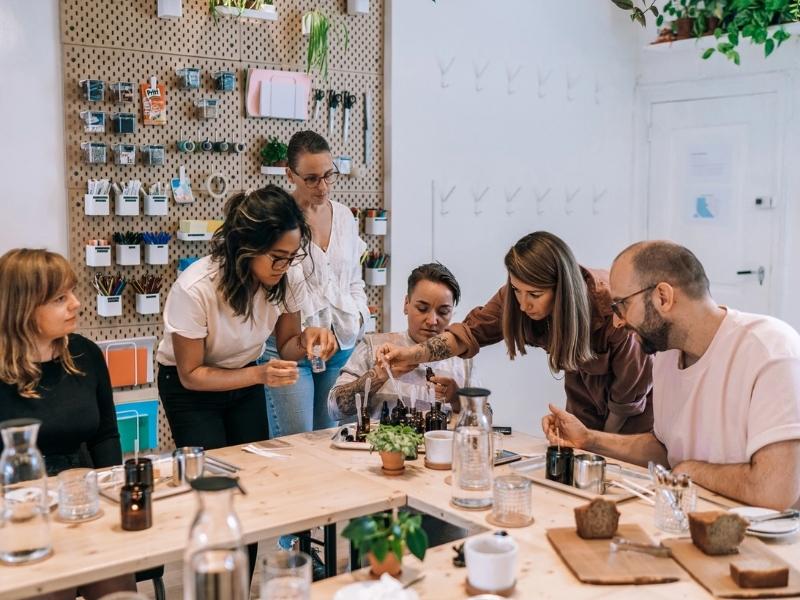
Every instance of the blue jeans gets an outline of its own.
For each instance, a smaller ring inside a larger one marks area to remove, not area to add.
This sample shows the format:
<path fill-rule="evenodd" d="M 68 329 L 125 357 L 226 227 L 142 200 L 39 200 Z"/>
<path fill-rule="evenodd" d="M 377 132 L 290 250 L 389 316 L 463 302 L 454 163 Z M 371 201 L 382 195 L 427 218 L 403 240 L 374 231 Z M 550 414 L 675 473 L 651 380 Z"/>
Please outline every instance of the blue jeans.
<path fill-rule="evenodd" d="M 321 373 L 312 373 L 310 363 L 306 358 L 298 362 L 299 378 L 294 385 L 275 388 L 265 387 L 265 392 L 269 424 L 270 438 L 332 427 L 336 426 L 337 421 L 331 419 L 328 412 L 327 401 L 329 391 L 333 387 L 341 369 L 354 349 L 338 350 L 326 363 L 326 370 Z M 279 357 L 276 347 L 275 336 L 268 338 L 265 353 L 257 360 L 260 364 Z"/>

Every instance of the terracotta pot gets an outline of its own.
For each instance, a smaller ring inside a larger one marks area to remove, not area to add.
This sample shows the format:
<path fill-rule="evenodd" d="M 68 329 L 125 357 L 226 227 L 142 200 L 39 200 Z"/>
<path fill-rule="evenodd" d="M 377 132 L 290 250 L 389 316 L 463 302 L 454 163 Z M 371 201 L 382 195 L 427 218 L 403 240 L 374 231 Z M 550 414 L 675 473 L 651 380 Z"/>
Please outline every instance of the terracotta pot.
<path fill-rule="evenodd" d="M 383 562 L 379 562 L 372 552 L 367 555 L 371 566 L 370 574 L 377 579 L 384 573 L 388 573 L 394 577 L 398 576 L 402 571 L 402 565 L 393 552 L 388 553 Z"/>
<path fill-rule="evenodd" d="M 720 23 L 720 19 L 717 17 L 709 17 L 707 21 L 707 28 L 706 35 L 713 35 L 716 29 Z"/>
<path fill-rule="evenodd" d="M 405 468 L 404 464 L 405 458 L 402 452 L 382 452 L 380 454 L 383 464 L 382 471 L 383 469 L 384 474 L 391 475 L 398 475 L 402 473 Z"/>
<path fill-rule="evenodd" d="M 680 18 L 675 21 L 676 28 L 674 30 L 676 33 L 676 39 L 687 39 L 692 37 L 693 19 L 686 17 L 688 18 Z"/>

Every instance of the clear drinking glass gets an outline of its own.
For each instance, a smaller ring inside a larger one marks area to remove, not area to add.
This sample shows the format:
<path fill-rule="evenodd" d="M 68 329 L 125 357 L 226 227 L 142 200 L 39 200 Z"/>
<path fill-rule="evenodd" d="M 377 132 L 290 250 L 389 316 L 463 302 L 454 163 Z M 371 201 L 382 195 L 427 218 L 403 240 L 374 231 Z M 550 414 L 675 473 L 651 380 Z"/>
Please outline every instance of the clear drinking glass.
<path fill-rule="evenodd" d="M 240 600 L 249 598 L 249 587 L 247 579 L 247 561 L 243 554 L 235 549 L 213 548 L 207 548 L 194 553 L 191 557 L 188 570 L 191 581 L 192 593 L 191 600 Z M 184 599 L 189 597 L 184 591 Z"/>
<path fill-rule="evenodd" d="M 10 564 L 21 564 L 41 559 L 49 555 L 52 550 L 49 522 L 49 499 L 44 459 L 35 443 L 41 422 L 34 419 L 14 419 L 0 423 L 0 432 L 4 447 L 0 460 L 0 562 Z"/>
<path fill-rule="evenodd" d="M 311 570 L 311 556 L 298 551 L 282 551 L 263 558 L 261 569 L 261 600 L 310 600 L 310 587 L 312 579 Z"/>
<path fill-rule="evenodd" d="M 311 369 L 313 373 L 320 373 L 326 371 L 326 364 L 325 360 L 321 357 L 322 349 L 320 345 L 314 345 L 312 348 L 312 356 L 310 360 L 311 365 Z"/>
<path fill-rule="evenodd" d="M 689 481 L 687 486 L 657 483 L 655 487 L 655 526 L 665 532 L 679 534 L 689 530 L 688 513 L 696 510 L 697 498 L 697 488 Z"/>
<path fill-rule="evenodd" d="M 67 469 L 58 474 L 58 514 L 60 519 L 68 521 L 79 521 L 95 516 L 99 510 L 99 493 L 97 475 L 95 470 L 84 468 Z"/>
<path fill-rule="evenodd" d="M 486 413 L 485 408 L 490 391 L 482 388 L 461 388 L 459 393 L 462 410 L 454 436 L 452 471 L 451 499 L 454 505 L 465 508 L 482 509 L 492 505 L 492 483 L 494 458 L 492 429 L 490 417 Z"/>
<path fill-rule="evenodd" d="M 506 475 L 495 478 L 494 485 L 493 506 L 491 516 L 492 522 L 501 526 L 514 527 L 523 527 L 529 525 L 532 521 L 532 504 L 531 481 L 518 475 Z"/>

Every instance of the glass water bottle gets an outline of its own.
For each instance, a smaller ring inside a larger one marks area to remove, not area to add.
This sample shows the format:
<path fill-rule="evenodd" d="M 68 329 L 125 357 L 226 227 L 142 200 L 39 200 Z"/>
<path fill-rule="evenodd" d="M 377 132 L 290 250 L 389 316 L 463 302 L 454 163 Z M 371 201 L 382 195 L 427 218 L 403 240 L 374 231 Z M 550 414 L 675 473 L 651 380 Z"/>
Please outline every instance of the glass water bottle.
<path fill-rule="evenodd" d="M 249 600 L 249 572 L 247 555 L 242 544 L 241 525 L 233 509 L 233 494 L 238 482 L 228 477 L 200 477 L 191 482 L 192 488 L 197 492 L 198 510 L 191 527 L 188 545 L 184 554 L 184 600 Z"/>
<path fill-rule="evenodd" d="M 476 509 L 489 508 L 492 503 L 493 463 L 493 442 L 491 418 L 485 409 L 490 391 L 482 388 L 463 388 L 458 391 L 460 398 L 462 410 L 454 433 L 452 471 L 452 501 L 454 505 L 465 508 Z"/>
<path fill-rule="evenodd" d="M 4 447 L 0 460 L 0 562 L 8 564 L 21 564 L 41 559 L 53 552 L 49 524 L 49 501 L 46 472 L 44 460 L 35 442 L 42 422 L 34 419 L 14 419 L 0 423 L 0 432 Z"/>

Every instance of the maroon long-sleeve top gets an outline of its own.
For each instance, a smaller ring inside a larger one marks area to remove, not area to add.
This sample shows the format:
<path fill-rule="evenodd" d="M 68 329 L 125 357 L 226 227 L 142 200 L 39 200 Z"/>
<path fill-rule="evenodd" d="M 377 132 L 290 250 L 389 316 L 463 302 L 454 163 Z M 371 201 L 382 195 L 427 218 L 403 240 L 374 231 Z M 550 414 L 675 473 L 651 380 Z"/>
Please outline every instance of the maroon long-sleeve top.
<path fill-rule="evenodd" d="M 595 357 L 579 365 L 578 371 L 564 373 L 567 411 L 577 416 L 589 428 L 602 430 L 610 412 L 626 420 L 619 433 L 639 433 L 651 431 L 653 424 L 652 397 L 652 360 L 642 350 L 634 333 L 614 326 L 607 271 L 581 269 L 589 294 L 591 309 L 591 347 Z M 476 355 L 481 347 L 497 343 L 503 340 L 502 319 L 507 287 L 503 286 L 485 305 L 472 309 L 463 322 L 450 325 L 447 329 L 468 349 L 460 355 L 464 359 Z M 526 345 L 547 349 L 548 332 L 544 321 L 537 322 L 523 315 L 523 326 Z"/>

